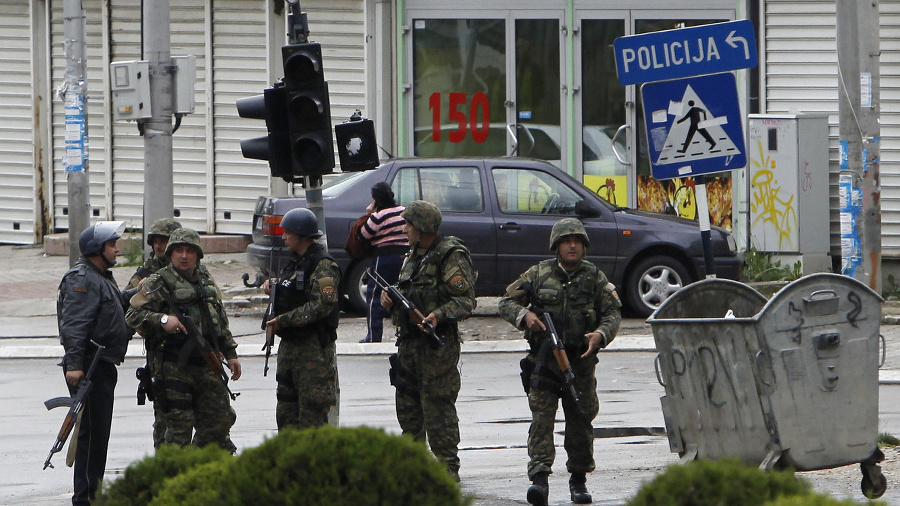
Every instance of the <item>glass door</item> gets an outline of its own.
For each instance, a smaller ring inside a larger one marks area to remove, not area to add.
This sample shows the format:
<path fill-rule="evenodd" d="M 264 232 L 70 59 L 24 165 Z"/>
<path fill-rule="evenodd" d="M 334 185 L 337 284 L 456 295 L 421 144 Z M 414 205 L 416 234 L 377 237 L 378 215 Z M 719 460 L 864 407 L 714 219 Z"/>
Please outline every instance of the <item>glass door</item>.
<path fill-rule="evenodd" d="M 561 12 L 548 17 L 544 12 L 522 12 L 534 18 L 515 17 L 509 12 L 501 12 L 489 19 L 413 18 L 412 59 L 413 155 L 418 156 L 524 156 L 542 159 L 561 167 L 564 158 L 565 132 L 563 125 L 562 51 Z"/>
<path fill-rule="evenodd" d="M 664 213 L 675 214 L 693 219 L 697 217 L 692 178 L 664 181 L 652 179 L 645 134 L 639 86 L 621 86 L 616 75 L 614 40 L 621 36 L 687 27 L 730 20 L 735 15 L 732 10 L 698 12 L 689 10 L 645 12 L 636 11 L 582 11 L 576 13 L 580 26 L 579 35 L 576 39 L 576 53 L 580 60 L 576 65 L 576 81 L 580 86 L 580 93 L 576 95 L 577 123 L 580 127 L 582 149 L 574 158 L 581 169 L 584 184 L 613 204 Z M 731 191 L 730 178 L 716 178 L 721 195 L 729 195 L 725 206 L 729 209 L 715 224 L 730 225 Z"/>

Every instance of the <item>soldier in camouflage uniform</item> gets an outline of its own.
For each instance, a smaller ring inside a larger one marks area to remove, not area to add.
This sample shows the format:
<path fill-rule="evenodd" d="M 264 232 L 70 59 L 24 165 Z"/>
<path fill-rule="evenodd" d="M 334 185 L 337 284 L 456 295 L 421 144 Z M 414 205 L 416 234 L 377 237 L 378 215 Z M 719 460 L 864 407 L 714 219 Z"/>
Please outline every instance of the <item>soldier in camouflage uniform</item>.
<path fill-rule="evenodd" d="M 450 474 L 458 481 L 460 462 L 458 457 L 459 431 L 455 404 L 461 385 L 460 374 L 457 366 L 460 354 L 460 339 L 457 324 L 474 310 L 476 303 L 474 288 L 477 276 L 466 247 L 457 237 L 439 235 L 442 217 L 438 207 L 424 201 L 412 201 L 401 215 L 406 221 L 405 232 L 409 239 L 411 249 L 404 260 L 397 285 L 400 292 L 417 306 L 444 343 L 439 346 L 425 334 L 421 323 L 397 305 L 392 312 L 392 321 L 397 327 L 398 354 L 392 357 L 391 381 L 396 388 L 396 411 L 401 430 L 419 440 L 428 440 L 433 454 L 446 465 Z M 394 304 L 386 292 L 382 292 L 381 304 L 389 309 Z"/>
<path fill-rule="evenodd" d="M 222 376 L 213 372 L 199 351 L 195 338 L 187 335 L 187 328 L 179 319 L 166 297 L 196 324 L 206 341 L 227 363 L 232 380 L 239 380 L 242 368 L 236 353 L 236 344 L 231 335 L 219 290 L 206 268 L 198 263 L 203 256 L 199 235 L 195 231 L 180 227 L 171 233 L 166 251 L 171 263 L 148 277 L 132 300 L 125 319 L 145 336 L 151 333 L 162 337 L 161 353 L 163 357 L 161 372 L 154 380 L 162 386 L 162 393 L 155 402 L 162 403 L 166 424 L 164 442 L 168 444 L 205 446 L 215 444 L 232 452 L 237 450 L 228 436 L 237 416 L 230 404 L 229 392 Z"/>
<path fill-rule="evenodd" d="M 549 490 L 548 479 L 555 456 L 553 431 L 558 404 L 561 398 L 566 422 L 564 446 L 568 455 L 567 468 L 571 474 L 569 483 L 572 502 L 589 503 L 593 500 L 586 488 L 586 473 L 594 471 L 592 421 L 599 411 L 595 366 L 598 362 L 597 352 L 614 340 L 621 320 L 621 304 L 615 289 L 602 271 L 584 258 L 589 239 L 582 223 L 576 218 L 565 218 L 558 221 L 551 230 L 550 249 L 558 255 L 531 267 L 508 287 L 506 295 L 499 304 L 500 316 L 524 332 L 530 347 L 529 355 L 522 361 L 523 379 L 532 415 L 528 439 L 528 476 L 533 483 L 526 495 L 530 504 L 547 505 Z M 564 345 L 575 376 L 575 389 L 581 402 L 579 406 L 565 392 L 565 380 L 551 352 L 544 325 L 535 313 L 529 309 L 528 295 L 522 285 L 527 281 L 533 286 L 545 310 L 549 313 Z"/>
<path fill-rule="evenodd" d="M 328 423 L 328 412 L 336 403 L 336 332 L 339 316 L 338 288 L 341 274 L 338 266 L 322 245 L 314 241 L 321 236 L 314 213 L 304 207 L 287 212 L 281 221 L 284 242 L 291 251 L 290 259 L 279 275 L 274 306 L 276 317 L 267 322 L 281 339 L 277 355 L 277 392 L 276 421 L 279 431 L 285 427 L 304 428 L 320 426 Z M 264 288 L 269 292 L 268 279 Z"/>
<path fill-rule="evenodd" d="M 169 264 L 169 256 L 165 253 L 171 232 L 182 227 L 179 222 L 170 218 L 164 218 L 155 221 L 151 226 L 147 238 L 148 245 L 152 246 L 153 254 L 135 271 L 125 290 L 138 288 L 141 282 L 149 276 Z M 154 328 L 145 333 L 141 333 L 144 344 L 147 363 L 145 367 L 147 372 L 151 378 L 158 376 L 162 369 L 162 356 L 161 349 L 164 333 L 161 328 Z M 163 443 L 166 428 L 165 421 L 165 415 L 162 409 L 162 403 L 154 402 L 153 407 L 154 412 L 153 439 L 154 448 L 158 448 Z M 155 395 L 155 391 L 150 393 Z"/>
<path fill-rule="evenodd" d="M 166 250 L 170 235 L 175 230 L 182 227 L 179 221 L 169 218 L 164 218 L 155 221 L 151 226 L 147 238 L 148 245 L 152 247 L 153 253 L 136 271 L 127 284 L 126 289 L 137 288 L 142 280 L 169 264 L 169 258 L 166 254 Z"/>

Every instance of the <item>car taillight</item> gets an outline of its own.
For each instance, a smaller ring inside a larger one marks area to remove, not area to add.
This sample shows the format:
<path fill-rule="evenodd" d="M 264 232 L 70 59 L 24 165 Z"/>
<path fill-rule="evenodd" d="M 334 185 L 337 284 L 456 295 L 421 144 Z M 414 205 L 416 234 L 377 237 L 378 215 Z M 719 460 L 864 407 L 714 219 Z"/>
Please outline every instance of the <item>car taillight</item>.
<path fill-rule="evenodd" d="M 284 229 L 280 225 L 283 216 L 275 215 L 263 215 L 261 225 L 261 230 L 263 234 L 280 236 L 284 234 Z"/>

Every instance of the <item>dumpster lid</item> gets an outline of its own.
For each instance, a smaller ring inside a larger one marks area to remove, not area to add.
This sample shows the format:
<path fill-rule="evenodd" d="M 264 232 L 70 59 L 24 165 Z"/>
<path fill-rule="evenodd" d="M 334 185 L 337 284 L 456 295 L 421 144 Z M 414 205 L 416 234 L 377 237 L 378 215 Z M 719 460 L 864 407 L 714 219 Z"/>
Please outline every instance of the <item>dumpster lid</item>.
<path fill-rule="evenodd" d="M 724 318 L 730 308 L 734 316 L 738 318 L 754 317 L 767 303 L 767 298 L 748 285 L 732 280 L 712 278 L 702 280 L 684 287 L 663 302 L 660 306 L 648 319 L 648 323 L 661 320 L 693 318 Z"/>

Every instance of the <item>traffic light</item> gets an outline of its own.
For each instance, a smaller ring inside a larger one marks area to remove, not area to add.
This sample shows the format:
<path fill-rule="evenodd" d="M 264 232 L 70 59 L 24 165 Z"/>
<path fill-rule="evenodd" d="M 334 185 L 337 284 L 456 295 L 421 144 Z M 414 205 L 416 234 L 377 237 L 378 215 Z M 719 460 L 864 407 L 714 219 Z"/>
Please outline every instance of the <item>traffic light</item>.
<path fill-rule="evenodd" d="M 236 100 L 236 105 L 240 118 L 265 119 L 268 132 L 267 136 L 241 140 L 241 148 L 244 158 L 268 160 L 272 176 L 291 181 L 293 174 L 288 119 L 286 108 L 287 96 L 283 82 L 276 82 L 273 87 L 265 89 L 263 94 Z"/>
<path fill-rule="evenodd" d="M 301 176 L 327 174 L 332 172 L 335 165 L 329 97 L 327 83 L 324 78 L 321 47 L 318 43 L 304 43 L 283 46 L 282 53 L 285 76 L 284 81 L 286 92 L 289 136 L 291 149 L 293 174 Z"/>
<path fill-rule="evenodd" d="M 373 120 L 362 118 L 359 109 L 351 116 L 349 121 L 334 126 L 338 153 L 342 172 L 364 171 L 376 168 L 380 163 L 377 150 L 377 144 Z"/>

